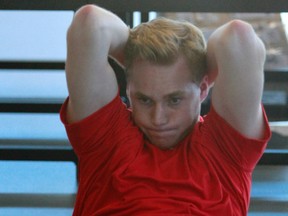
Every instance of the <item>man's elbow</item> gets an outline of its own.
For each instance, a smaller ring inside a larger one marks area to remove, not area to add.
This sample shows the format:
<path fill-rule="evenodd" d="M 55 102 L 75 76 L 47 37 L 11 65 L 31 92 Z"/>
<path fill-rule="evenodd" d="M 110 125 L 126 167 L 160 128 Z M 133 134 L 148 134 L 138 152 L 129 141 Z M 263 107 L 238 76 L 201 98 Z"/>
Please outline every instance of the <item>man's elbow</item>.
<path fill-rule="evenodd" d="M 255 31 L 252 26 L 252 25 L 244 21 L 240 20 L 233 20 L 229 22 L 225 25 L 225 30 L 220 40 L 221 40 L 220 45 L 224 51 L 226 46 L 228 51 L 232 54 L 235 54 L 236 56 L 240 55 L 241 57 L 241 53 L 247 55 L 247 57 L 251 54 L 251 58 L 255 60 L 257 63 L 257 61 L 264 62 L 265 60 L 266 52 L 264 44 Z"/>
<path fill-rule="evenodd" d="M 91 34 L 98 32 L 101 27 L 105 22 L 103 22 L 103 16 L 104 10 L 101 8 L 94 5 L 84 5 L 86 6 L 82 6 L 79 10 L 77 10 L 70 26 L 68 29 L 67 34 L 67 39 L 68 41 L 75 40 L 81 41 L 82 40 L 90 39 L 96 36 L 96 35 L 92 37 L 88 35 Z M 97 31 L 93 31 L 96 30 L 97 28 Z"/>
<path fill-rule="evenodd" d="M 234 32 L 238 34 L 249 34 L 254 33 L 254 29 L 253 29 L 252 25 L 242 20 L 234 19 L 236 20 L 233 20 L 227 23 L 227 27 L 229 30 Z"/>

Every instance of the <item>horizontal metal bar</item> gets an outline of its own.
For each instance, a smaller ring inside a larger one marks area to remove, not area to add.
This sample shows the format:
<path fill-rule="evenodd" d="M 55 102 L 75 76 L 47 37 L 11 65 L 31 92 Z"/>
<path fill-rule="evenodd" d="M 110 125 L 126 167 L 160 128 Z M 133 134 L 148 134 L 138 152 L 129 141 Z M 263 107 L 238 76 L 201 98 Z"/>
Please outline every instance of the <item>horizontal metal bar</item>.
<path fill-rule="evenodd" d="M 19 69 L 19 71 L 21 71 L 20 69 L 36 69 L 55 70 L 64 70 L 65 68 L 65 63 L 63 62 L 38 62 L 28 61 L 30 62 L 25 61 L 21 62 L 22 61 L 0 61 L 0 69 Z"/>
<path fill-rule="evenodd" d="M 288 2 L 285 0 L 279 0 L 275 1 L 271 0 L 233 0 L 234 1 L 228 0 L 176 0 L 178 1 L 172 0 L 147 0 L 143 1 L 125 0 L 119 1 L 115 4 L 116 0 L 107 0 L 103 1 L 99 0 L 90 0 L 89 3 L 95 3 L 106 8 L 118 11 L 136 11 L 147 12 L 151 11 L 166 12 L 281 12 L 288 11 Z"/>
<path fill-rule="evenodd" d="M 54 149 L 50 149 L 52 148 L 47 149 L 43 148 L 44 149 L 34 149 L 28 148 L 30 149 L 21 148 L 23 149 L 6 148 L 0 149 L 0 156 L 1 154 L 0 160 L 13 160 L 36 161 L 71 161 L 77 164 L 77 157 L 72 149 L 58 149 L 60 148 Z M 258 165 L 288 165 L 288 152 L 279 150 L 277 151 L 265 152 L 262 157 L 258 163 Z"/>
<path fill-rule="evenodd" d="M 144 0 L 140 1 L 130 0 L 63 0 L 47 0 L 43 1 L 35 0 L 0 0 L 0 9 L 5 10 L 76 10 L 83 5 L 88 4 L 95 4 L 116 12 L 129 12 L 136 11 L 147 12 L 151 11 L 166 12 L 288 12 L 288 1 L 286 0 L 246 0 L 206 0 L 155 0 Z"/>
<path fill-rule="evenodd" d="M 16 208 L 14 207 L 21 208 L 19 207 L 41 208 L 39 207 L 46 208 L 52 208 L 50 207 L 57 208 L 73 208 L 76 196 L 76 190 L 74 193 L 66 194 L 32 194 L 34 193 L 28 194 L 16 194 L 12 193 L 10 194 L 6 194 L 0 193 L 0 207 L 11 207 Z"/>
<path fill-rule="evenodd" d="M 277 150 L 279 151 L 268 151 L 264 153 L 262 157 L 258 163 L 258 165 L 288 165 L 288 154 L 287 150 L 285 151 Z"/>
<path fill-rule="evenodd" d="M 288 68 L 284 68 L 284 69 L 267 70 L 265 70 L 265 82 L 280 82 L 285 83 L 283 82 L 288 82 Z"/>
<path fill-rule="evenodd" d="M 35 0 L 24 0 L 26 1 L 20 0 L 0 0 L 0 9 L 3 10 L 75 10 L 83 5 L 87 3 L 87 1 L 83 0 L 60 0 L 62 1 L 56 0 L 47 0 L 43 1 Z"/>
<path fill-rule="evenodd" d="M 288 105 L 266 105 L 264 104 L 265 111 L 270 122 L 271 121 L 287 121 L 288 119 Z"/>
<path fill-rule="evenodd" d="M 53 149 L 50 148 L 46 149 L 45 148 L 41 149 L 37 148 L 36 149 L 26 148 L 28 149 L 23 148 L 19 149 L 10 148 L 5 148 L 1 149 L 0 147 L 0 160 L 13 160 L 34 161 L 71 161 L 77 164 L 77 158 L 73 150 L 65 148 L 61 149 L 57 148 Z"/>
<path fill-rule="evenodd" d="M 61 108 L 61 103 L 44 103 L 22 103 L 16 102 L 14 103 L 0 103 L 0 112 L 8 112 L 27 113 L 59 113 L 59 112 Z"/>

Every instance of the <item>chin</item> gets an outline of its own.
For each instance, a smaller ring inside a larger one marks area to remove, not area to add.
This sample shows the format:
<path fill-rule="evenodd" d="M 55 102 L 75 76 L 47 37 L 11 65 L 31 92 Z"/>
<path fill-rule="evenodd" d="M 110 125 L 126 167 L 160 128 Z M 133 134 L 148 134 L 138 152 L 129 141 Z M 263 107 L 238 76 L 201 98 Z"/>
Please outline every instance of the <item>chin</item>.
<path fill-rule="evenodd" d="M 151 139 L 150 143 L 151 141 L 151 145 L 152 144 L 160 149 L 165 150 L 170 150 L 176 147 L 178 142 L 173 142 L 172 144 L 170 139 L 169 141 L 171 142 L 160 142 L 154 141 L 154 143 Z"/>
<path fill-rule="evenodd" d="M 173 145 L 169 145 L 163 146 L 159 146 L 158 145 L 159 149 L 166 150 L 170 150 L 174 149 L 177 145 L 177 144 Z"/>

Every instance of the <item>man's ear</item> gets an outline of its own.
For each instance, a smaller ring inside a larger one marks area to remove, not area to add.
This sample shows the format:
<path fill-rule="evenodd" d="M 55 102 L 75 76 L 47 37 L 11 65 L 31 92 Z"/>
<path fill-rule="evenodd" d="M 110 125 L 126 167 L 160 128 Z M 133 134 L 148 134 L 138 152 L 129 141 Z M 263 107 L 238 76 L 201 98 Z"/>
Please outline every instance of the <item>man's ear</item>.
<path fill-rule="evenodd" d="M 205 75 L 201 82 L 199 86 L 200 88 L 200 97 L 201 103 L 205 100 L 208 95 L 210 87 L 209 84 L 209 80 L 208 75 Z"/>
<path fill-rule="evenodd" d="M 130 86 L 129 82 L 127 82 L 126 89 L 126 94 L 129 101 L 131 101 L 130 94 Z"/>

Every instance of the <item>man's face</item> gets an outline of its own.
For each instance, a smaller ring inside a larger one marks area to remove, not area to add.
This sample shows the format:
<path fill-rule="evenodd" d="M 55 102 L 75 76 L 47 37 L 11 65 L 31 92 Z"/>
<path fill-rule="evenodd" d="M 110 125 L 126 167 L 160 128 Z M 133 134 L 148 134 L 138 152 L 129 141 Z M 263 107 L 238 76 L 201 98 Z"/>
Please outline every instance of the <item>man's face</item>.
<path fill-rule="evenodd" d="M 183 57 L 180 57 L 174 64 L 167 66 L 152 64 L 146 61 L 137 60 L 133 65 L 129 73 L 129 78 L 127 92 L 131 103 L 132 113 L 135 123 L 142 131 L 150 142 L 162 149 L 168 149 L 172 148 L 188 134 L 199 119 L 201 102 L 204 100 L 208 92 L 208 88 L 204 80 L 198 87 L 192 80 L 190 71 Z"/>

